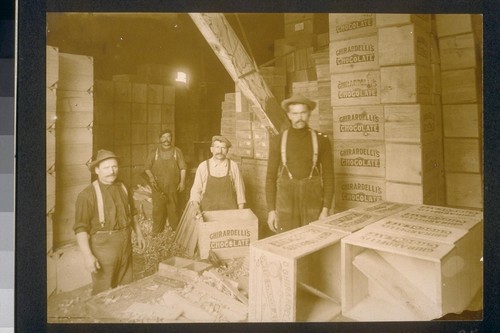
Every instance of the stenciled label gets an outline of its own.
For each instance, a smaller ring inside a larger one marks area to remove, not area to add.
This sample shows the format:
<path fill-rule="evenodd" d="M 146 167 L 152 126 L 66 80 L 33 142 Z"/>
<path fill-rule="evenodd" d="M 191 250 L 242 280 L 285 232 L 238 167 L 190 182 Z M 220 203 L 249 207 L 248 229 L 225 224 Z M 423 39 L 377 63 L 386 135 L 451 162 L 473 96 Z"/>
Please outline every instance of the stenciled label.
<path fill-rule="evenodd" d="M 382 155 L 378 149 L 364 148 L 344 148 L 346 149 L 341 149 L 339 153 L 340 157 L 340 165 L 343 166 L 365 167 L 369 167 L 379 168 L 381 165 L 380 156 Z"/>
<path fill-rule="evenodd" d="M 372 17 L 367 18 L 359 20 L 355 20 L 342 23 L 336 25 L 335 30 L 337 33 L 341 33 L 354 30 L 370 27 L 374 27 L 375 23 Z"/>
<path fill-rule="evenodd" d="M 351 201 L 363 203 L 374 203 L 383 200 L 383 191 L 382 187 L 377 185 L 359 182 L 349 182 L 341 185 L 341 194 L 342 200 L 347 201 Z"/>
<path fill-rule="evenodd" d="M 378 97 L 378 80 L 374 77 L 372 77 L 369 73 L 366 77 L 362 78 L 346 80 L 339 80 L 337 84 L 338 92 L 338 99 L 346 99 L 364 97 Z"/>
<path fill-rule="evenodd" d="M 411 239 L 403 237 L 396 236 L 375 232 L 369 232 L 361 236 L 361 239 L 368 242 L 383 245 L 392 248 L 396 248 L 415 251 L 425 253 L 431 253 L 435 251 L 439 246 L 439 244 L 422 240 Z"/>

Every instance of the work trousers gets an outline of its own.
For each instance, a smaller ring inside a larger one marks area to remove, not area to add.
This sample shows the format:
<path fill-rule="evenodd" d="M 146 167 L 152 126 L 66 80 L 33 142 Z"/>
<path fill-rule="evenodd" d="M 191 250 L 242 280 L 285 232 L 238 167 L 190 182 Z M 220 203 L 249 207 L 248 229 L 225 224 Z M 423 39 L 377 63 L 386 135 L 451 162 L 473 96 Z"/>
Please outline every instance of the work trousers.
<path fill-rule="evenodd" d="M 177 213 L 178 201 L 178 197 L 177 192 L 170 191 L 165 193 L 156 191 L 153 191 L 152 195 L 153 205 L 153 224 L 152 233 L 155 234 L 161 233 L 164 229 L 166 224 L 167 218 L 168 216 L 168 221 L 171 228 L 175 231 L 179 222 L 178 211 Z"/>
<path fill-rule="evenodd" d="M 322 184 L 320 176 L 314 176 L 310 178 L 298 179 L 290 179 L 286 173 L 282 173 L 277 180 L 277 188 L 276 211 L 278 218 L 278 232 L 282 232 L 303 226 L 318 219 L 322 209 L 323 203 L 323 193 Z"/>
<path fill-rule="evenodd" d="M 92 253 L 97 259 L 101 267 L 96 273 L 92 273 L 92 296 L 103 291 L 133 282 L 132 255 L 131 232 L 130 227 L 124 229 L 113 231 L 99 231 L 90 237 L 90 244 Z"/>

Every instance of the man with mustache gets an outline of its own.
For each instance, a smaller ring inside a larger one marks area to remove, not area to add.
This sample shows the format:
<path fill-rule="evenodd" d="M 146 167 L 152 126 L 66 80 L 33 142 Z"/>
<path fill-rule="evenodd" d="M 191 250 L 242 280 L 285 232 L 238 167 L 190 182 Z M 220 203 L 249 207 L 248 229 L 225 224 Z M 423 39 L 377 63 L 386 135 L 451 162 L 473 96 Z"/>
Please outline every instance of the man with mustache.
<path fill-rule="evenodd" d="M 153 207 L 153 221 L 152 234 L 157 235 L 164 230 L 167 220 L 172 230 L 176 230 L 179 222 L 178 205 L 178 198 L 177 194 L 185 189 L 186 163 L 182 151 L 172 144 L 173 139 L 171 130 L 167 129 L 160 132 L 159 139 L 160 142 L 157 148 L 151 151 L 147 158 L 145 165 L 145 172 L 153 189 L 152 193 Z"/>
<path fill-rule="evenodd" d="M 209 159 L 200 163 L 197 169 L 193 185 L 191 189 L 190 200 L 192 202 L 203 211 L 225 210 L 236 209 L 243 209 L 246 202 L 244 183 L 237 164 L 226 157 L 231 146 L 231 142 L 226 138 L 222 136 L 213 136 L 210 150 L 213 156 Z"/>
<path fill-rule="evenodd" d="M 135 218 L 137 213 L 132 195 L 127 190 L 123 183 L 117 180 L 118 172 L 118 158 L 113 152 L 105 150 L 99 150 L 94 160 L 88 166 L 89 170 L 97 175 L 97 179 L 83 190 L 77 197 L 74 229 L 78 245 L 83 255 L 85 267 L 92 275 L 92 295 L 133 281 L 132 260 L 131 229 L 135 232 L 139 248 L 145 248 L 145 241 L 140 228 Z"/>
<path fill-rule="evenodd" d="M 271 140 L 266 180 L 266 198 L 268 209 L 268 225 L 270 230 L 276 233 L 293 229 L 307 224 L 313 221 L 327 217 L 330 209 L 334 191 L 334 182 L 331 146 L 327 137 L 309 127 L 309 121 L 312 111 L 316 108 L 316 103 L 301 95 L 295 95 L 282 101 L 281 106 L 286 112 L 292 126 Z"/>

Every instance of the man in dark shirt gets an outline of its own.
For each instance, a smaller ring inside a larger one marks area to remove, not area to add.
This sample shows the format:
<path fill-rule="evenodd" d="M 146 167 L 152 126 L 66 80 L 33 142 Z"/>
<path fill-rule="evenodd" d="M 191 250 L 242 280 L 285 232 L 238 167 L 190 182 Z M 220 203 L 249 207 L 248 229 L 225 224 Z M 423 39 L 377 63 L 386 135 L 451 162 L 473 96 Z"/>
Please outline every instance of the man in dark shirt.
<path fill-rule="evenodd" d="M 132 196 L 121 182 L 117 181 L 118 169 L 118 158 L 113 152 L 105 150 L 99 150 L 94 161 L 89 164 L 89 170 L 95 172 L 98 179 L 84 189 L 78 196 L 76 203 L 76 212 L 74 229 L 79 247 L 83 255 L 85 267 L 92 275 L 92 295 L 114 287 L 133 282 L 132 261 L 131 228 L 135 232 L 139 248 L 145 248 L 145 241 L 140 227 L 135 219 L 137 213 Z"/>
<path fill-rule="evenodd" d="M 295 95 L 290 98 L 282 101 L 281 105 L 291 122 L 291 127 L 271 140 L 269 154 L 266 182 L 266 198 L 268 209 L 268 226 L 272 232 L 284 232 L 307 224 L 313 221 L 327 217 L 333 200 L 334 184 L 331 146 L 327 136 L 310 129 L 308 124 L 311 112 L 315 109 L 316 103 L 300 95 Z"/>

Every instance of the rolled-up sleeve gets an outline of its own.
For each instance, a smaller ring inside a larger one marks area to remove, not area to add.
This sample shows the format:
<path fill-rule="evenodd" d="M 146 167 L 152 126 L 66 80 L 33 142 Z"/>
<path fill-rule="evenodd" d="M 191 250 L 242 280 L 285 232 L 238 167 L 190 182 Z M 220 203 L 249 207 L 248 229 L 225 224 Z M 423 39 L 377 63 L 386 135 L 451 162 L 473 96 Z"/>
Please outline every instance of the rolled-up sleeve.
<path fill-rule="evenodd" d="M 204 188 L 203 173 L 207 174 L 206 163 L 207 162 L 202 162 L 198 167 L 195 174 L 195 178 L 190 192 L 190 201 L 198 202 L 198 204 L 201 200 L 202 195 Z"/>
<path fill-rule="evenodd" d="M 92 220 L 95 208 L 92 199 L 91 201 L 88 192 L 82 192 L 78 195 L 76 203 L 75 221 L 73 228 L 75 234 L 82 232 L 90 233 L 91 225 L 91 220 Z"/>

